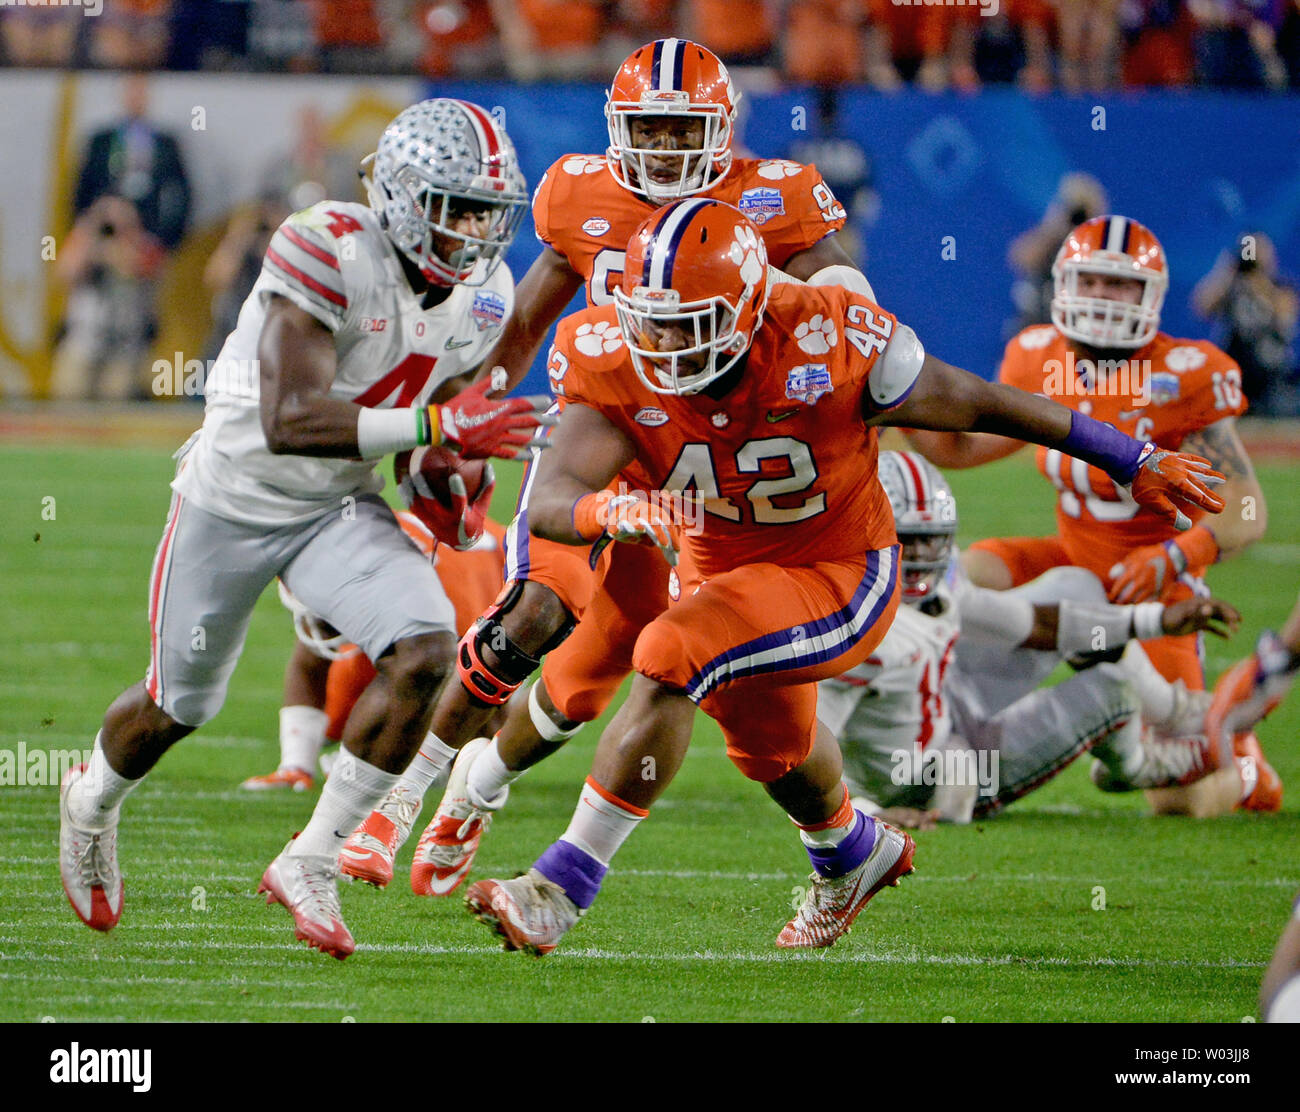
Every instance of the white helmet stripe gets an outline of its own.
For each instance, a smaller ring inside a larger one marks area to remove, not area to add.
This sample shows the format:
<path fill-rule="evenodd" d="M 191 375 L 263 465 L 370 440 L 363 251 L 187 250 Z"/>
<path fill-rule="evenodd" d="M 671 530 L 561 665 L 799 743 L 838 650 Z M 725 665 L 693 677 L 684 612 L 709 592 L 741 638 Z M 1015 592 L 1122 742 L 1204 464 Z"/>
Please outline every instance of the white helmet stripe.
<path fill-rule="evenodd" d="M 701 207 L 712 202 L 702 199 L 694 199 L 677 204 L 656 231 L 647 274 L 647 286 L 652 289 L 664 289 L 670 286 L 671 270 L 681 229 Z"/>
<path fill-rule="evenodd" d="M 1106 250 L 1110 252 L 1122 252 L 1128 223 L 1126 218 L 1119 216 L 1115 216 L 1110 219 L 1107 232 Z"/>
<path fill-rule="evenodd" d="M 660 61 L 658 91 L 673 91 L 679 87 L 674 82 L 674 76 L 677 65 L 678 52 L 681 48 L 681 40 L 674 38 L 663 39 L 663 48 Z"/>

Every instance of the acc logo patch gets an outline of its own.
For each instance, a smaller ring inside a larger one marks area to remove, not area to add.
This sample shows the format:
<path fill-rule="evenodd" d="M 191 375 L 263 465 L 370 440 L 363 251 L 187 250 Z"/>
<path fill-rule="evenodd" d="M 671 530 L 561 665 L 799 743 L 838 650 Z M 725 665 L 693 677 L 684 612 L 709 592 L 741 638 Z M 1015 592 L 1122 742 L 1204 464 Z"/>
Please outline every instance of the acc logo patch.
<path fill-rule="evenodd" d="M 583 231 L 589 235 L 594 236 L 601 236 L 608 232 L 611 226 L 609 221 L 603 218 L 598 217 L 594 217 L 585 221 L 581 226 Z"/>
<path fill-rule="evenodd" d="M 658 427 L 668 422 L 670 416 L 664 411 L 656 407 L 643 407 L 634 415 L 634 421 L 648 427 Z"/>
<path fill-rule="evenodd" d="M 503 324 L 505 309 L 505 302 L 504 298 L 492 291 L 481 291 L 475 294 L 471 309 L 471 315 L 480 331 L 493 327 L 499 327 Z"/>
<path fill-rule="evenodd" d="M 1178 399 L 1180 395 L 1180 381 L 1176 374 L 1160 373 L 1152 373 L 1150 381 L 1151 398 L 1154 404 L 1161 405 Z"/>
<path fill-rule="evenodd" d="M 783 195 L 779 189 L 762 187 L 744 190 L 738 200 L 738 209 L 754 223 L 760 225 L 777 216 L 785 214 Z"/>
<path fill-rule="evenodd" d="M 806 364 L 791 369 L 787 375 L 785 394 L 787 398 L 801 400 L 810 405 L 815 405 L 820 396 L 832 392 L 833 387 L 829 370 L 827 364 Z"/>

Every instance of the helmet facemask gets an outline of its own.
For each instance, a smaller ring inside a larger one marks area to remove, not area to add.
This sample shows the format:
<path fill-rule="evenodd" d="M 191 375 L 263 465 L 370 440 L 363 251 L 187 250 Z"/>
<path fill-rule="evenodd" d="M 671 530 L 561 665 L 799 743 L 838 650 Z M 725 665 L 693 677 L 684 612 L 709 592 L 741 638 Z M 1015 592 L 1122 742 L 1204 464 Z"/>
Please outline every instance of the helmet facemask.
<path fill-rule="evenodd" d="M 951 562 L 954 544 L 954 534 L 950 531 L 925 533 L 899 533 L 898 538 L 902 549 L 900 560 L 902 601 L 909 605 L 916 605 L 932 597 Z"/>
<path fill-rule="evenodd" d="M 1159 328 L 1161 310 L 1169 278 L 1165 272 L 1138 266 L 1128 255 L 1099 252 L 1085 260 L 1071 259 L 1058 260 L 1053 269 L 1055 291 L 1051 306 L 1052 321 L 1061 332 L 1070 339 L 1098 350 L 1142 348 L 1154 338 Z M 1079 277 L 1085 273 L 1139 280 L 1144 284 L 1141 299 L 1136 303 L 1106 297 L 1084 296 L 1079 293 Z"/>
<path fill-rule="evenodd" d="M 615 289 L 615 305 L 620 327 L 638 377 L 654 393 L 681 395 L 695 394 L 725 375 L 747 351 L 753 335 L 739 330 L 740 308 L 722 295 L 683 303 L 677 291 L 637 286 L 630 295 L 621 288 Z M 686 335 L 686 345 L 671 352 L 660 352 L 655 345 L 654 334 L 667 327 L 676 327 Z M 705 366 L 683 365 L 683 360 L 705 353 Z M 754 324 L 754 332 L 761 322 L 763 306 L 760 302 Z"/>
<path fill-rule="evenodd" d="M 610 144 L 606 154 L 610 171 L 621 186 L 658 204 L 700 193 L 711 188 L 723 179 L 731 165 L 732 116 L 722 104 L 691 104 L 689 93 L 680 91 L 646 93 L 638 102 L 607 100 L 606 113 Z M 680 149 L 639 146 L 633 136 L 633 121 L 645 117 L 675 118 L 702 122 L 703 137 L 700 145 Z M 648 164 L 650 159 L 680 163 L 676 181 L 655 182 Z"/>

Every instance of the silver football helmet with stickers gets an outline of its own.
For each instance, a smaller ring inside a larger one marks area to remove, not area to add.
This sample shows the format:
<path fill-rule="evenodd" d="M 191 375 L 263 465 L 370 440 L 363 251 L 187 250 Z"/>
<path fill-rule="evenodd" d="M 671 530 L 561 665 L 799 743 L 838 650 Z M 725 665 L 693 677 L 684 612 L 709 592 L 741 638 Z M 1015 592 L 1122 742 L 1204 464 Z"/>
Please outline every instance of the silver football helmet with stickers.
<path fill-rule="evenodd" d="M 940 472 L 917 452 L 882 451 L 879 456 L 878 477 L 893 509 L 897 534 L 901 545 L 902 601 L 910 605 L 916 605 L 932 597 L 953 556 L 958 520 L 954 494 Z"/>
<path fill-rule="evenodd" d="M 299 641 L 319 657 L 332 661 L 349 658 L 360 652 L 359 648 L 303 604 L 291 593 L 282 580 L 277 580 L 280 601 L 292 614 L 295 633 Z"/>
<path fill-rule="evenodd" d="M 363 176 L 368 199 L 394 245 L 433 285 L 479 285 L 487 282 L 515 236 L 528 206 L 528 192 L 513 143 L 487 110 L 466 101 L 438 97 L 405 108 L 385 129 L 376 152 L 362 161 L 371 173 Z M 466 215 L 477 215 L 472 232 L 464 230 Z"/>

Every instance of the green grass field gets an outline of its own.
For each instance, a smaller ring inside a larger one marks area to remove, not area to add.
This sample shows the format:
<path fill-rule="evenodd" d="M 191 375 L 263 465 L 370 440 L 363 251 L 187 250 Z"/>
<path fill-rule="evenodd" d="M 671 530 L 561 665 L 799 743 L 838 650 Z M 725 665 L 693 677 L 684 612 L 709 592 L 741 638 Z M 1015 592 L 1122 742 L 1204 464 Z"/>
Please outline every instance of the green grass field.
<path fill-rule="evenodd" d="M 1254 1014 L 1258 983 L 1300 881 L 1296 803 L 1276 816 L 1235 815 L 1211 821 L 1149 818 L 1139 797 L 1102 796 L 1088 784 L 1084 760 L 992 822 L 917 834 L 916 874 L 872 903 L 851 935 L 829 953 L 781 954 L 772 944 L 809 869 L 787 819 L 725 759 L 718 730 L 702 715 L 682 775 L 620 855 L 597 904 L 557 953 L 543 960 L 502 952 L 456 900 L 414 898 L 404 883 L 409 844 L 389 892 L 345 885 L 342 906 L 359 951 L 342 964 L 295 943 L 287 913 L 254 895 L 262 869 L 308 817 L 316 795 L 251 796 L 235 788 L 244 777 L 274 767 L 280 680 L 293 632 L 272 590 L 262 600 L 222 714 L 171 753 L 126 804 L 119 845 L 127 886 L 123 922 L 108 936 L 77 923 L 57 879 L 57 787 L 0 787 L 0 1020 L 641 1020 L 1086 1020 L 1237 1021 Z M 169 453 L 141 448 L 78 447 L 0 446 L 0 614 L 0 750 L 88 748 L 108 701 L 141 677 L 147 661 L 146 578 L 168 504 Z M 1256 632 L 1283 619 L 1300 586 L 1300 465 L 1263 465 L 1260 475 L 1271 501 L 1270 536 L 1247 557 L 1214 570 L 1212 585 L 1247 616 L 1232 645 L 1211 644 L 1210 674 L 1251 649 Z M 565 828 L 598 732 L 593 726 L 523 780 L 483 846 L 476 875 L 514 875 Z M 1051 530 L 1051 496 L 1027 455 L 956 477 L 963 538 Z M 1266 751 L 1290 788 L 1300 792 L 1299 697 L 1260 730 Z M 497 513 L 505 512 L 518 474 L 503 465 Z"/>

